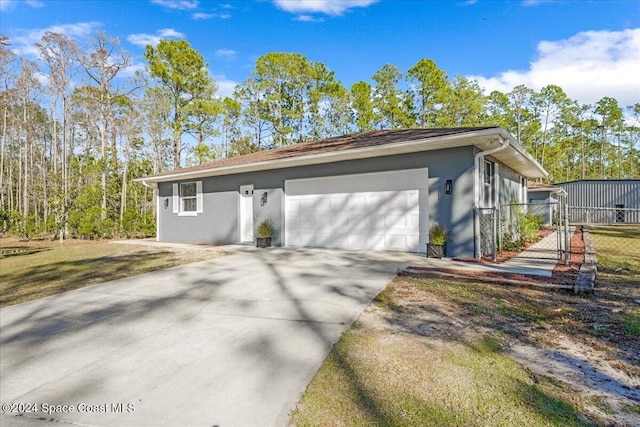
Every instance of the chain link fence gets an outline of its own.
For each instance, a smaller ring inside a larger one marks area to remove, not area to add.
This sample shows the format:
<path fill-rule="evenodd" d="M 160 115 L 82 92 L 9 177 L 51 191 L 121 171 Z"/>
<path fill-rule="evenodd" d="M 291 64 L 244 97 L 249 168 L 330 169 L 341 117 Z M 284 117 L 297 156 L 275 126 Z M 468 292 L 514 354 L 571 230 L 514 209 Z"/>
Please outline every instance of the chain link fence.
<path fill-rule="evenodd" d="M 546 203 L 508 204 L 502 205 L 498 208 L 480 208 L 475 211 L 478 218 L 480 257 L 497 261 L 507 252 L 521 252 L 525 247 L 529 250 L 520 256 L 554 259 L 568 263 L 570 255 L 570 240 L 576 227 L 586 227 L 592 234 L 597 253 L 599 249 L 625 254 L 631 263 L 640 264 L 640 209 L 620 208 L 603 208 L 566 206 L 562 201 Z"/>
<path fill-rule="evenodd" d="M 526 247 L 532 249 L 528 252 L 535 258 L 568 259 L 567 249 L 570 236 L 570 230 L 566 221 L 566 210 L 563 204 L 559 202 L 541 202 L 522 204 L 516 203 L 502 205 L 498 208 L 481 208 L 477 210 L 480 240 L 480 255 L 485 258 L 489 258 L 496 261 L 506 252 L 519 252 Z"/>
<path fill-rule="evenodd" d="M 626 208 L 581 207 L 571 206 L 568 209 L 568 217 L 572 225 L 584 227 L 589 230 L 594 243 L 599 266 L 615 269 L 625 269 L 629 266 L 633 266 L 637 269 L 640 265 L 640 209 Z M 624 265 L 610 265 L 610 259 L 616 256 L 626 259 Z"/>
<path fill-rule="evenodd" d="M 498 210 L 494 208 L 479 208 L 477 210 L 480 240 L 479 238 L 480 254 L 481 257 L 491 257 L 494 261 L 496 258 L 498 249 L 497 228 L 498 214 Z"/>
<path fill-rule="evenodd" d="M 640 209 L 620 208 L 581 207 L 569 206 L 568 211 L 570 223 L 576 225 L 613 225 L 640 224 Z"/>

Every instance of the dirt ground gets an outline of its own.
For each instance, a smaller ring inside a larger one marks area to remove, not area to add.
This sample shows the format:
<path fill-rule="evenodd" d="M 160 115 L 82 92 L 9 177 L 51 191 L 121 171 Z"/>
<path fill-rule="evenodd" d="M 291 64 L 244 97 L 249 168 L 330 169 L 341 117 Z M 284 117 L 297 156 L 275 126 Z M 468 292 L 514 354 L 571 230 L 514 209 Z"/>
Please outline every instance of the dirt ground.
<path fill-rule="evenodd" d="M 563 383 L 584 409 L 589 419 L 602 425 L 617 426 L 640 426 L 640 338 L 625 330 L 625 321 L 635 312 L 640 301 L 640 277 L 631 277 L 627 280 L 607 280 L 606 272 L 598 282 L 595 293 L 575 295 L 572 291 L 493 283 L 477 282 L 477 273 L 469 274 L 469 280 L 438 277 L 430 277 L 430 270 L 423 274 L 399 276 L 390 287 L 395 305 L 391 311 L 373 305 L 360 317 L 360 325 L 376 329 L 411 324 L 436 343 L 448 340 L 469 341 L 487 333 L 493 334 L 501 340 L 504 352 L 525 366 L 535 375 L 545 375 Z M 559 265 L 550 279 L 512 276 L 506 278 L 518 281 L 537 281 L 550 284 L 573 284 L 580 266 L 584 259 L 584 246 L 581 233 L 576 233 L 571 240 L 572 253 L 570 266 Z M 472 290 L 473 296 L 460 297 L 466 292 L 455 288 L 458 283 Z M 500 280 L 500 275 L 490 274 L 490 278 Z"/>

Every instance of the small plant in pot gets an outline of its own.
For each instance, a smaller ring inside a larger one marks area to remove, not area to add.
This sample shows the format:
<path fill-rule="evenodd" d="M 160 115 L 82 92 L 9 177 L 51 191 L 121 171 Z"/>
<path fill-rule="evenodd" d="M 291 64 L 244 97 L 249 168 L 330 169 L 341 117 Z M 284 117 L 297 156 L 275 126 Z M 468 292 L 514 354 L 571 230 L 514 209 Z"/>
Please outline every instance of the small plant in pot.
<path fill-rule="evenodd" d="M 427 257 L 436 258 L 444 258 L 446 251 L 446 243 L 449 237 L 449 234 L 445 226 L 436 223 L 430 228 L 429 233 L 429 242 L 427 245 Z"/>
<path fill-rule="evenodd" d="M 259 249 L 260 248 L 272 247 L 272 236 L 273 238 L 275 228 L 271 219 L 265 219 L 258 224 L 256 231 L 257 232 L 256 245 Z"/>

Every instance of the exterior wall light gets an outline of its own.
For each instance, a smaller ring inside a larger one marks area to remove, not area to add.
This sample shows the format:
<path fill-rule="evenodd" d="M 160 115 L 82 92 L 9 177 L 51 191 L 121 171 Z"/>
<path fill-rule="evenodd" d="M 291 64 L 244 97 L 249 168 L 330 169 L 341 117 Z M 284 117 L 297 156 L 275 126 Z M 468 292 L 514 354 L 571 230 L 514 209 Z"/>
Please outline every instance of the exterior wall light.
<path fill-rule="evenodd" d="M 452 194 L 452 180 L 448 179 L 450 180 L 446 180 L 445 185 L 445 194 Z"/>

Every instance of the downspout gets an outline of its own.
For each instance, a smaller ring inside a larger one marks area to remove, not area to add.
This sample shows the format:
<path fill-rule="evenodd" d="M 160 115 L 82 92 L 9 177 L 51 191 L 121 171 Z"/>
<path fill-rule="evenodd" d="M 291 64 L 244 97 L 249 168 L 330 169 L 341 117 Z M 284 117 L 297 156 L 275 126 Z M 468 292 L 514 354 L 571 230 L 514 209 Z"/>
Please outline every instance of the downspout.
<path fill-rule="evenodd" d="M 500 146 L 484 151 L 477 153 L 474 157 L 474 188 L 473 186 L 474 199 L 473 203 L 474 209 L 474 246 L 475 258 L 481 258 L 480 247 L 480 220 L 478 211 L 479 207 L 480 183 L 480 179 L 479 174 L 481 161 L 483 161 L 486 155 L 489 155 L 505 149 L 509 146 L 509 142 L 500 137 L 500 138 L 491 141 L 492 144 L 496 140 L 500 145 Z"/>
<path fill-rule="evenodd" d="M 159 218 L 160 214 L 160 200 L 158 192 L 158 183 L 153 182 L 149 183 L 145 180 L 141 180 L 141 182 L 144 186 L 153 190 L 153 194 L 156 200 L 155 206 L 156 226 L 156 241 L 159 241 L 160 228 L 160 222 Z"/>

